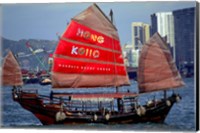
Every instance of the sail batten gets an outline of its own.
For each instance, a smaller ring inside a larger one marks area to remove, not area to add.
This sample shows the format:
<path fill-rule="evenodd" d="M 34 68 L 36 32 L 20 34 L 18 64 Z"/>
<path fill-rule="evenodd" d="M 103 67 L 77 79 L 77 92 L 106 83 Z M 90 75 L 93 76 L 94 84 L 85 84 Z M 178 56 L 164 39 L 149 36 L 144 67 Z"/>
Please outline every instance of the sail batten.
<path fill-rule="evenodd" d="M 84 60 L 80 61 L 74 60 L 70 60 L 68 59 L 69 62 L 66 63 L 66 59 L 60 58 L 54 58 L 54 63 L 58 65 L 55 65 L 54 68 L 54 72 L 72 73 L 76 73 L 83 74 L 83 73 L 87 74 L 91 74 L 95 75 L 100 74 L 113 74 L 122 75 L 126 75 L 124 66 L 122 66 L 114 64 L 108 64 L 89 62 L 84 62 Z M 116 73 L 114 70 L 114 68 L 115 66 L 118 71 Z"/>
<path fill-rule="evenodd" d="M 131 84 L 128 82 L 125 83 L 124 80 L 124 76 L 104 75 L 99 75 L 79 74 L 66 74 L 68 75 L 66 78 L 66 75 L 62 73 L 60 73 L 54 72 L 54 75 L 57 75 L 52 77 L 52 84 L 57 87 L 54 89 L 59 89 L 76 88 L 86 88 L 103 87 L 122 86 L 123 84 L 123 86 L 127 85 L 127 86 Z M 63 87 L 63 83 L 65 83 L 64 86 L 66 87 Z M 118 79 L 116 83 L 116 78 Z"/>
<path fill-rule="evenodd" d="M 99 60 L 101 61 L 97 60 L 84 58 L 78 59 L 80 58 L 70 57 L 72 56 L 59 55 L 55 54 L 54 57 L 54 59 L 57 58 L 69 60 L 75 61 L 79 61 L 85 63 L 83 62 L 88 62 L 88 63 L 92 62 L 92 63 L 107 64 L 119 66 L 122 66 L 123 68 L 124 65 L 120 63 L 114 63 L 111 61 L 103 61 Z"/>
<path fill-rule="evenodd" d="M 53 88 L 68 88 L 99 87 L 116 86 L 129 85 L 130 84 L 125 65 L 124 64 L 122 52 L 118 35 L 116 28 L 112 24 L 105 16 L 99 8 L 94 4 L 87 9 L 76 16 L 72 19 L 66 30 L 63 34 L 54 53 L 54 61 L 52 69 L 52 84 Z"/>
<path fill-rule="evenodd" d="M 81 42 L 76 40 L 72 40 L 72 39 L 61 37 L 60 39 L 67 42 L 79 44 L 85 46 L 90 46 L 90 47 L 99 49 L 111 52 L 118 53 L 119 53 L 120 55 L 121 51 L 117 50 L 115 50 L 108 48 L 100 46 L 90 44 L 85 42 Z"/>
<path fill-rule="evenodd" d="M 102 61 L 113 62 L 115 62 L 114 57 L 115 56 L 120 57 L 116 59 L 116 63 L 120 63 L 123 64 L 123 62 L 122 53 L 116 53 L 113 51 L 102 50 L 97 48 L 94 48 L 90 46 L 81 45 L 78 43 L 74 43 L 66 41 L 64 41 L 60 40 L 59 46 L 58 46 L 56 51 L 55 54 L 58 55 L 80 59 L 86 59 Z"/>
<path fill-rule="evenodd" d="M 138 80 L 139 92 L 141 93 L 155 91 L 162 90 L 166 90 L 172 88 L 177 88 L 183 86 L 184 84 L 173 59 L 169 49 L 168 49 L 167 45 L 162 39 L 158 33 L 155 33 L 150 39 L 143 47 L 140 54 L 139 64 L 138 71 Z"/>
<path fill-rule="evenodd" d="M 80 24 L 75 21 L 72 20 L 67 28 L 67 30 L 66 31 L 63 35 L 62 37 L 65 38 L 81 42 L 82 43 L 86 43 L 93 44 L 93 46 L 99 46 L 99 47 L 111 49 L 121 52 L 121 48 L 119 43 L 119 38 L 114 38 L 110 35 L 107 34 L 110 32 L 111 34 L 114 30 L 113 28 L 113 31 L 109 31 L 100 32 L 93 29 L 93 27 L 89 26 L 87 26 Z M 101 22 L 98 22 L 94 23 L 97 25 Z M 113 44 L 115 44 L 114 46 L 113 48 Z M 102 45 L 105 44 L 106 42 L 106 45 Z M 67 32 L 67 31 L 71 31 L 69 32 Z M 118 34 L 117 35 L 118 37 Z"/>
<path fill-rule="evenodd" d="M 3 70 L 2 73 L 2 85 L 20 86 L 23 85 L 22 76 L 21 70 L 19 65 L 12 52 L 10 50 L 4 60 L 2 70 Z"/>

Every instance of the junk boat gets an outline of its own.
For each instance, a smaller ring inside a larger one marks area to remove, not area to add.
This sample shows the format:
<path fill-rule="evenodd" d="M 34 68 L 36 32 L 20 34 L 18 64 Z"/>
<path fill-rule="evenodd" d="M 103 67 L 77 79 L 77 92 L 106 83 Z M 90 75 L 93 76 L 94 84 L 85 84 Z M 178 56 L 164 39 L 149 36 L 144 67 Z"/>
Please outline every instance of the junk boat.
<path fill-rule="evenodd" d="M 118 124 L 127 123 L 150 122 L 163 122 L 168 114 L 174 103 L 180 100 L 181 96 L 178 94 L 167 95 L 166 91 L 172 88 L 177 88 L 183 86 L 184 84 L 176 67 L 166 43 L 163 40 L 157 32 L 151 37 L 149 41 L 144 44 L 140 54 L 137 79 L 138 85 L 138 94 L 131 91 L 124 92 L 120 91 L 121 86 L 129 86 L 130 83 L 124 63 L 118 33 L 116 28 L 108 18 L 95 3 L 85 10 L 73 18 L 64 33 L 60 38 L 59 42 L 53 56 L 53 64 L 51 73 L 52 85 L 52 90 L 48 96 L 39 94 L 37 90 L 23 89 L 22 77 L 19 65 L 11 51 L 7 55 L 4 60 L 3 69 L 3 85 L 9 85 L 13 86 L 12 94 L 13 100 L 17 102 L 25 109 L 33 113 L 40 121 L 43 125 L 56 124 L 70 124 L 93 123 Z M 139 97 L 145 93 L 146 95 L 156 91 L 163 91 L 163 98 L 150 100 L 142 106 L 139 101 Z M 94 88 L 100 90 L 105 87 L 108 91 L 94 92 L 92 91 Z M 116 92 L 109 92 L 111 88 L 116 88 Z M 69 89 L 73 89 L 78 92 L 68 92 Z M 62 89 L 63 93 L 56 92 L 58 89 Z M 92 90 L 88 92 L 83 91 L 86 89 Z"/>

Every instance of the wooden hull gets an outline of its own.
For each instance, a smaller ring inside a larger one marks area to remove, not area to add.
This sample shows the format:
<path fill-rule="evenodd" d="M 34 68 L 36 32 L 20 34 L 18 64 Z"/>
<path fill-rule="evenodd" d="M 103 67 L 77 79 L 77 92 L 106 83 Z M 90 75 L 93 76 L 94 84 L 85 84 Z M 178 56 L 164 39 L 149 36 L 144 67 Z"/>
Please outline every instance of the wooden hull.
<path fill-rule="evenodd" d="M 145 109 L 145 113 L 141 115 L 134 109 L 133 111 L 129 112 L 111 112 L 106 114 L 102 114 L 101 112 L 76 111 L 70 112 L 66 111 L 61 111 L 62 106 L 58 103 L 59 104 L 52 104 L 50 103 L 46 104 L 42 103 L 44 102 L 37 94 L 31 93 L 33 94 L 25 93 L 13 93 L 13 96 L 14 100 L 18 102 L 22 107 L 31 112 L 40 120 L 43 125 L 58 124 L 73 124 L 94 123 L 115 124 L 135 123 L 148 122 L 154 122 L 159 123 L 164 121 L 171 108 L 176 101 L 176 96 L 174 95 L 164 100 L 163 99 L 160 101 L 154 104 L 149 105 L 149 106 L 145 105 L 143 106 Z M 65 115 L 61 117 L 62 112 Z M 166 101 L 168 101 L 168 105 L 167 103 Z"/>

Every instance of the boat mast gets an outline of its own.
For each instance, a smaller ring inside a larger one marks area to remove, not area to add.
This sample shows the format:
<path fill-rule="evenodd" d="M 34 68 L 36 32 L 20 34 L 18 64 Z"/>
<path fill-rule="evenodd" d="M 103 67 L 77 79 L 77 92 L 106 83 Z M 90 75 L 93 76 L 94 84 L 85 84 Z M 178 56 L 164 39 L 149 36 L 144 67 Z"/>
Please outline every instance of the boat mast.
<path fill-rule="evenodd" d="M 111 23 L 113 24 L 113 13 L 112 9 L 110 9 L 110 13 L 109 14 Z M 119 87 L 117 85 L 116 87 L 116 93 L 120 92 L 119 91 Z M 116 62 L 115 55 L 114 57 L 114 61 Z M 116 69 L 115 67 L 115 71 L 116 73 Z"/>
<path fill-rule="evenodd" d="M 113 24 L 113 13 L 112 9 L 110 9 L 110 13 L 109 14 L 111 23 Z M 117 94 L 119 91 L 119 87 L 118 86 L 115 87 L 116 89 Z M 116 61 L 115 58 L 114 56 L 114 61 Z M 114 69 L 116 70 L 116 68 Z M 117 71 L 115 71 L 115 72 L 116 72 Z"/>
<path fill-rule="evenodd" d="M 121 99 L 119 98 L 117 99 L 117 103 L 118 111 L 122 110 L 121 109 Z M 109 14 L 111 23 L 114 25 L 113 22 L 113 13 L 112 9 L 111 9 Z M 116 93 L 119 93 L 119 88 L 120 87 L 116 86 Z M 114 55 L 114 60 L 116 63 L 116 59 Z M 115 73 L 116 71 L 116 66 L 115 68 Z"/>
<path fill-rule="evenodd" d="M 113 25 L 113 12 L 111 8 L 109 15 L 110 17 L 110 19 Z"/>

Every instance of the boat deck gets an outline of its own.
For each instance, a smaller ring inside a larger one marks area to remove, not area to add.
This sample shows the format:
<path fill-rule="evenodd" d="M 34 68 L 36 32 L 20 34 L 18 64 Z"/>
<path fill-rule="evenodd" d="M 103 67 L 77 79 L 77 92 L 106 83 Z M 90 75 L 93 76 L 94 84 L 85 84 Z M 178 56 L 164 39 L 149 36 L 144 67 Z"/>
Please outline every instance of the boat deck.
<path fill-rule="evenodd" d="M 135 93 L 131 93 L 127 92 L 129 93 L 81 93 L 77 94 L 69 93 L 56 93 L 52 95 L 55 97 L 64 97 L 69 96 L 67 97 L 71 96 L 71 98 L 78 99 L 85 99 L 83 98 L 87 99 L 102 98 L 115 98 L 113 99 L 128 97 L 134 97 L 139 95 Z"/>

